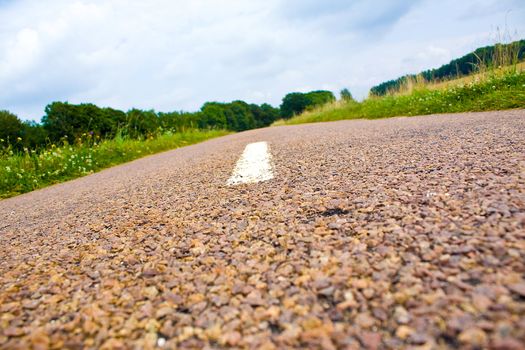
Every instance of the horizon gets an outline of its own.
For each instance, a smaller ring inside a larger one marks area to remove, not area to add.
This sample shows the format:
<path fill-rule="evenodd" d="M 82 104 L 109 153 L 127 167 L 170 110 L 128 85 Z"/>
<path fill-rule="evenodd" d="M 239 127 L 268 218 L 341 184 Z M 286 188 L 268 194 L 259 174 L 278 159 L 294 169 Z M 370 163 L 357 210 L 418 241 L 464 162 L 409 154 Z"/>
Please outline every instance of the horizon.
<path fill-rule="evenodd" d="M 105 1 L 74 1 L 57 0 L 43 3 L 31 0 L 13 1 L 0 1 L 0 20 L 2 24 L 0 52 L 0 108 L 13 112 L 22 120 L 40 121 L 46 105 L 54 101 L 67 101 L 72 104 L 87 103 L 124 110 L 135 108 L 160 111 L 196 111 L 207 101 L 227 102 L 235 100 L 278 106 L 287 93 L 296 91 L 327 90 L 337 93 L 347 87 L 357 99 L 364 99 L 372 86 L 401 76 L 439 67 L 480 47 L 524 38 L 525 4 L 515 0 L 469 2 L 448 6 L 449 0 L 437 4 L 430 1 L 378 1 L 374 2 L 333 0 L 329 2 L 272 0 L 246 3 L 237 0 L 218 5 L 210 0 L 203 0 L 190 3 L 174 3 L 164 0 L 146 4 L 121 0 Z M 446 13 L 448 8 L 454 8 L 454 14 Z"/>

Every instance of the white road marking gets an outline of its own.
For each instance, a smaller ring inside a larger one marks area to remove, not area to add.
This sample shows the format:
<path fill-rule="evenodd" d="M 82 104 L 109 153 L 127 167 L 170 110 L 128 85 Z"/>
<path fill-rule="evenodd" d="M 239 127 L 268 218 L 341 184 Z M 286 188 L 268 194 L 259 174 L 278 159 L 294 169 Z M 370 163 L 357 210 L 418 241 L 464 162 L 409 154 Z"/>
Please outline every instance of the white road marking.
<path fill-rule="evenodd" d="M 227 181 L 227 185 L 235 185 L 247 183 L 255 183 L 272 179 L 274 177 L 267 142 L 257 142 L 255 143 L 251 143 L 246 146 L 243 153 L 237 162 L 234 170 L 231 176 Z"/>

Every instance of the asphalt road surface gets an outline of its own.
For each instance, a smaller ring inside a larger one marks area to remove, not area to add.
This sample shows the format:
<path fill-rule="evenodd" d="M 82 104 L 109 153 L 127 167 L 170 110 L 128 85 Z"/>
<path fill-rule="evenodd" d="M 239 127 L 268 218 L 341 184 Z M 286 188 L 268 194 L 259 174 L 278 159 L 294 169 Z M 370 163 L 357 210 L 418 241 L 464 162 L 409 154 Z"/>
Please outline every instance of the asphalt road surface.
<path fill-rule="evenodd" d="M 353 121 L 279 127 L 248 131 L 145 158 L 62 184 L 0 202 L 0 348 L 124 348 L 235 348 L 412 349 L 469 348 L 523 349 L 525 345 L 525 110 Z M 255 167 L 262 161 L 265 174 L 245 185 L 234 172 Z"/>

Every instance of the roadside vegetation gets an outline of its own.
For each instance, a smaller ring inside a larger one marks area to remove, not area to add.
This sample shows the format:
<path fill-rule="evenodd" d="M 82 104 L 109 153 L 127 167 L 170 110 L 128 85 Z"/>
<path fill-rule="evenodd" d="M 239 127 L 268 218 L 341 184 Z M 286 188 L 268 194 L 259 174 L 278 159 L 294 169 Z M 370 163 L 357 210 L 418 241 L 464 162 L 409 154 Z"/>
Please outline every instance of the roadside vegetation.
<path fill-rule="evenodd" d="M 443 88 L 436 89 L 430 85 L 417 85 L 412 87 L 409 93 L 399 93 L 378 97 L 372 96 L 360 102 L 341 100 L 301 114 L 290 119 L 284 119 L 277 121 L 274 125 L 287 125 L 361 118 L 372 119 L 399 116 L 409 116 L 442 113 L 451 113 L 476 111 L 499 110 L 517 108 L 525 108 L 525 71 L 506 71 L 481 78 L 459 85 L 450 84 Z"/>
<path fill-rule="evenodd" d="M 383 96 L 405 90 L 407 85 L 415 81 L 421 81 L 429 83 L 443 82 L 490 71 L 499 67 L 504 67 L 511 66 L 521 61 L 525 60 L 525 40 L 520 40 L 505 44 L 497 44 L 480 48 L 477 49 L 436 69 L 431 69 L 415 74 L 408 74 L 393 80 L 387 81 L 375 86 L 370 89 L 370 94 L 374 96 Z"/>
<path fill-rule="evenodd" d="M 102 140 L 87 133 L 80 135 L 71 145 L 65 137 L 60 145 L 51 144 L 49 147 L 38 150 L 25 148 L 22 152 L 15 150 L 10 147 L 4 148 L 0 157 L 0 198 L 6 198 L 50 185 L 93 173 L 104 168 L 130 161 L 147 155 L 204 141 L 208 139 L 225 135 L 230 132 L 223 130 L 202 130 L 192 129 L 175 133 L 169 132 L 141 139 L 135 139 L 124 137 L 120 134 L 111 139 Z"/>
<path fill-rule="evenodd" d="M 436 70 L 430 70 L 417 75 L 409 75 L 379 85 L 371 89 L 369 97 L 359 102 L 353 99 L 346 89 L 341 92 L 341 99 L 306 111 L 288 119 L 283 118 L 272 125 L 286 125 L 363 118 L 372 119 L 399 116 L 408 116 L 447 113 L 525 108 L 525 64 L 519 60 L 525 58 L 525 40 L 509 44 L 479 49 Z M 464 69 L 468 75 L 457 75 L 451 79 L 452 74 L 460 74 Z M 483 53 L 484 61 L 477 56 Z M 476 64 L 472 63 L 476 56 L 478 60 Z"/>

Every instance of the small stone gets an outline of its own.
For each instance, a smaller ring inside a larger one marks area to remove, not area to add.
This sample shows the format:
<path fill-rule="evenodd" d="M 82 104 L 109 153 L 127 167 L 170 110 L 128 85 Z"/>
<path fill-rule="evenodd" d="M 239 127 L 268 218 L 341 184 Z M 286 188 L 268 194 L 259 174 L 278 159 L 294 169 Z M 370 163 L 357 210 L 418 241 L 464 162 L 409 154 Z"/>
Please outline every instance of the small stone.
<path fill-rule="evenodd" d="M 156 310 L 155 317 L 158 319 L 162 318 L 174 312 L 174 310 L 172 307 L 166 306 L 167 307 L 162 307 Z"/>
<path fill-rule="evenodd" d="M 11 337 L 16 337 L 21 336 L 25 334 L 25 332 L 22 328 L 12 327 L 7 327 L 4 331 L 4 335 Z"/>
<path fill-rule="evenodd" d="M 165 300 L 170 302 L 173 304 L 177 305 L 181 304 L 183 300 L 181 296 L 170 291 L 169 291 L 165 293 L 164 292 L 163 296 Z"/>
<path fill-rule="evenodd" d="M 233 331 L 225 334 L 221 338 L 221 342 L 224 344 L 232 346 L 235 346 L 240 342 L 241 338 L 241 334 L 237 331 Z"/>
<path fill-rule="evenodd" d="M 268 308 L 265 313 L 265 316 L 272 320 L 276 320 L 278 319 L 280 315 L 280 311 L 279 307 L 275 306 L 272 306 Z"/>
<path fill-rule="evenodd" d="M 221 328 L 220 324 L 216 323 L 218 324 L 215 324 L 211 327 L 205 330 L 205 334 L 210 340 L 217 341 L 220 337 L 222 335 Z"/>
<path fill-rule="evenodd" d="M 410 320 L 410 316 L 405 308 L 401 306 L 399 306 L 395 308 L 394 314 L 394 318 L 396 321 L 397 322 L 401 324 L 405 324 L 409 322 Z"/>
<path fill-rule="evenodd" d="M 414 333 L 414 329 L 405 325 L 402 325 L 398 327 L 396 331 L 396 337 L 403 340 L 407 339 L 408 337 Z"/>
<path fill-rule="evenodd" d="M 155 298 L 158 294 L 159 293 L 156 287 L 155 286 L 151 286 L 144 289 L 144 296 L 146 296 L 150 300 Z"/>
<path fill-rule="evenodd" d="M 353 291 L 347 291 L 344 293 L 344 297 L 345 301 L 350 301 L 355 302 L 355 298 L 353 293 L 351 292 Z"/>
<path fill-rule="evenodd" d="M 104 342 L 100 348 L 102 350 L 125 349 L 124 344 L 121 340 L 112 338 L 110 338 Z"/>
<path fill-rule="evenodd" d="M 166 343 L 166 339 L 161 337 L 160 336 L 157 340 L 157 346 L 160 347 L 164 347 Z"/>
<path fill-rule="evenodd" d="M 325 296 L 329 296 L 333 295 L 335 289 L 333 288 L 335 287 L 327 287 L 329 288 L 325 288 L 319 291 L 318 294 Z"/>
<path fill-rule="evenodd" d="M 367 313 L 361 313 L 357 315 L 355 319 L 356 324 L 363 328 L 368 328 L 372 327 L 375 323 L 375 319 L 372 317 Z"/>
<path fill-rule="evenodd" d="M 26 309 L 32 310 L 36 309 L 39 305 L 40 304 L 40 300 L 24 300 L 22 303 L 23 308 Z"/>
<path fill-rule="evenodd" d="M 277 349 L 275 345 L 269 340 L 265 342 L 259 347 L 259 350 L 275 350 Z"/>
<path fill-rule="evenodd" d="M 260 306 L 265 305 L 265 301 L 262 298 L 260 292 L 259 292 L 255 290 L 250 293 L 247 296 L 244 301 L 248 304 L 254 306 Z"/>
<path fill-rule="evenodd" d="M 470 328 L 465 330 L 459 334 L 458 339 L 461 343 L 471 345 L 477 346 L 481 346 L 485 345 L 487 341 L 487 337 L 486 333 L 482 330 L 478 328 Z"/>
<path fill-rule="evenodd" d="M 86 273 L 91 279 L 95 280 L 99 278 L 100 278 L 100 272 L 97 270 L 94 271 L 92 270 L 88 271 Z"/>
<path fill-rule="evenodd" d="M 329 279 L 325 277 L 321 277 L 314 280 L 313 287 L 319 290 L 326 288 L 330 286 L 330 281 Z"/>
<path fill-rule="evenodd" d="M 427 335 L 427 334 L 416 332 L 412 332 L 409 336 L 409 342 L 415 344 L 420 345 L 425 344 L 428 342 L 429 338 Z"/>
<path fill-rule="evenodd" d="M 525 297 L 525 282 L 520 282 L 522 283 L 518 283 L 510 285 L 508 287 L 511 291 L 518 294 L 523 297 Z"/>
<path fill-rule="evenodd" d="M 523 348 L 523 343 L 516 339 L 512 338 L 505 338 L 503 339 L 498 339 L 492 342 L 491 347 L 491 349 L 496 350 L 522 350 Z"/>
<path fill-rule="evenodd" d="M 358 306 L 353 294 L 350 290 L 344 293 L 344 295 L 345 301 L 344 301 L 336 305 L 337 310 L 341 311 Z"/>
<path fill-rule="evenodd" d="M 352 283 L 354 287 L 359 289 L 363 289 L 367 288 L 369 284 L 367 280 L 363 279 L 360 279 L 353 281 L 353 283 Z"/>
<path fill-rule="evenodd" d="M 322 321 L 319 319 L 315 317 L 311 317 L 302 322 L 302 326 L 305 331 L 318 328 L 322 325 Z"/>
<path fill-rule="evenodd" d="M 365 297 L 365 298 L 370 299 L 374 296 L 375 292 L 374 290 L 370 288 L 367 288 L 362 291 L 364 292 L 362 292 Z"/>
<path fill-rule="evenodd" d="M 370 350 L 374 350 L 378 349 L 381 342 L 381 336 L 379 333 L 369 332 L 363 332 L 359 337 L 360 340 L 362 344 L 365 348 Z"/>
<path fill-rule="evenodd" d="M 492 303 L 491 299 L 486 296 L 482 294 L 474 294 L 472 298 L 472 300 L 474 307 L 478 310 L 482 312 L 486 311 Z"/>
<path fill-rule="evenodd" d="M 31 334 L 30 337 L 31 344 L 34 350 L 44 350 L 48 349 L 50 344 L 50 340 L 47 334 L 43 331 L 38 331 Z"/>
<path fill-rule="evenodd" d="M 385 321 L 388 319 L 388 315 L 386 311 L 382 308 L 374 308 L 372 311 L 373 316 L 377 319 L 382 320 L 380 321 Z"/>
<path fill-rule="evenodd" d="M 159 273 L 156 269 L 150 268 L 146 269 L 145 269 L 142 274 L 144 277 L 148 277 L 148 278 L 157 276 Z"/>

